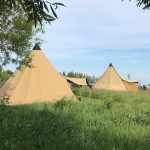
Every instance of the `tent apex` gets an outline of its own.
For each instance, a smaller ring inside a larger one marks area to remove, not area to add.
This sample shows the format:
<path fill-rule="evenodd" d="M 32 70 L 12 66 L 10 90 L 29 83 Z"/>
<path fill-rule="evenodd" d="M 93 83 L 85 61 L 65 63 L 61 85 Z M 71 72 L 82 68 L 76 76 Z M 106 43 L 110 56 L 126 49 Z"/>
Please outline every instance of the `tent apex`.
<path fill-rule="evenodd" d="M 40 46 L 37 44 L 36 43 L 32 50 L 41 50 Z"/>
<path fill-rule="evenodd" d="M 112 63 L 110 63 L 109 67 L 113 67 Z"/>

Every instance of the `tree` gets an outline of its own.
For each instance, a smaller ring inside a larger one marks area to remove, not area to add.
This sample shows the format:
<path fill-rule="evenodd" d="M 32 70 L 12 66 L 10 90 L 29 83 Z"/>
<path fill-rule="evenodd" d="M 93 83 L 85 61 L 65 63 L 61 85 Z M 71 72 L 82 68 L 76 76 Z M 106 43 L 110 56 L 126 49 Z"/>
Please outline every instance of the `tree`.
<path fill-rule="evenodd" d="M 9 62 L 15 63 L 19 63 L 26 62 L 22 60 L 26 60 L 27 62 L 27 59 L 24 59 L 28 54 L 32 44 L 31 45 L 34 36 L 38 33 L 44 31 L 40 29 L 42 28 L 37 27 L 35 30 L 34 25 L 34 24 L 35 23 L 31 22 L 27 24 L 27 20 L 26 16 L 22 15 L 23 14 L 23 10 L 21 8 L 17 8 L 17 11 L 11 10 L 5 6 L 0 6 L 1 10 L 0 8 L 0 67 L 5 66 L 5 65 L 11 63 Z"/>
<path fill-rule="evenodd" d="M 130 72 L 127 76 L 128 80 L 131 80 L 131 75 Z"/>
<path fill-rule="evenodd" d="M 56 12 L 55 12 L 59 5 L 64 6 L 66 6 L 64 4 L 60 3 L 51 3 L 47 1 L 41 0 L 0 0 L 0 68 L 5 65 L 10 63 L 10 62 L 14 63 L 27 64 L 31 60 L 28 56 L 32 41 L 33 37 L 39 32 L 43 32 L 43 27 L 41 30 L 41 28 L 45 22 L 49 22 L 50 23 L 56 19 L 58 18 Z M 36 28 L 33 27 L 36 26 Z"/>
<path fill-rule="evenodd" d="M 150 9 L 150 0 L 137 0 L 137 4 L 139 7 L 143 5 L 143 9 Z"/>
<path fill-rule="evenodd" d="M 147 89 L 146 85 L 143 85 L 142 90 L 145 90 L 143 91 L 147 90 Z"/>
<path fill-rule="evenodd" d="M 64 70 L 62 74 L 64 76 L 66 76 L 66 72 Z"/>
<path fill-rule="evenodd" d="M 0 74 L 0 87 L 8 80 L 11 75 L 12 77 L 13 72 L 9 71 L 11 70 L 3 71 L 1 69 Z"/>
<path fill-rule="evenodd" d="M 150 0 L 136 0 L 138 8 L 139 7 L 143 7 L 143 10 L 150 9 Z M 132 0 L 128 0 L 130 1 Z M 122 0 L 122 1 L 123 1 L 124 0 Z"/>
<path fill-rule="evenodd" d="M 27 22 L 34 22 L 34 23 L 36 27 L 39 22 L 42 27 L 43 22 L 47 22 L 50 23 L 56 19 L 58 18 L 56 12 L 55 12 L 59 5 L 60 6 L 65 6 L 64 4 L 60 3 L 50 3 L 49 1 L 41 0 L 1 0 L 0 2 L 0 6 L 3 7 L 5 7 L 9 9 L 17 11 L 16 10 L 19 8 L 17 7 L 22 8 L 23 12 L 24 15 L 28 18 Z"/>

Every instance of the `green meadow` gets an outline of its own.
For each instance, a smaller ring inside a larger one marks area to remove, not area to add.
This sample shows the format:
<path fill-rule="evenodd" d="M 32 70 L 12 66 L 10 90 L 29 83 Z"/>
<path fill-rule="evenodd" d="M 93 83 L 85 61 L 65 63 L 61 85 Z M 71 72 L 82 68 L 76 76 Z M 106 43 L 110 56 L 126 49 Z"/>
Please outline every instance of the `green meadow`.
<path fill-rule="evenodd" d="M 87 92 L 82 92 L 82 98 L 78 96 L 81 96 L 77 90 L 76 94 L 80 101 L 78 102 L 72 102 L 63 100 L 55 103 L 37 103 L 29 105 L 14 106 L 10 106 L 0 105 L 0 149 L 3 150 L 70 150 L 150 150 L 150 92 L 127 93 L 115 92 L 110 92 L 92 93 L 90 100 Z"/>

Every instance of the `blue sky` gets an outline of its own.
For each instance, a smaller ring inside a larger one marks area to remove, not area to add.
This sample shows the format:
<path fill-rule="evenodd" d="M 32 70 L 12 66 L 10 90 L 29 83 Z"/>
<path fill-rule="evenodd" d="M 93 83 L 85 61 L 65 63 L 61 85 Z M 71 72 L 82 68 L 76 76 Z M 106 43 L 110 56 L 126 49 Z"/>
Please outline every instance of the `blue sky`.
<path fill-rule="evenodd" d="M 92 75 L 100 76 L 106 69 L 110 62 L 112 62 L 118 72 L 122 77 L 127 78 L 127 74 L 130 73 L 132 79 L 137 80 L 142 82 L 140 83 L 150 83 L 150 16 L 150 11 L 143 11 L 139 8 L 137 8 L 134 0 L 130 2 L 126 0 L 123 2 L 120 0 L 108 0 L 110 1 L 102 0 L 59 0 L 59 2 L 63 2 L 68 7 L 64 8 L 59 8 L 58 13 L 59 19 L 50 25 L 46 25 L 45 33 L 42 37 L 44 41 L 41 47 L 46 55 L 51 61 L 58 71 L 76 71 Z"/>

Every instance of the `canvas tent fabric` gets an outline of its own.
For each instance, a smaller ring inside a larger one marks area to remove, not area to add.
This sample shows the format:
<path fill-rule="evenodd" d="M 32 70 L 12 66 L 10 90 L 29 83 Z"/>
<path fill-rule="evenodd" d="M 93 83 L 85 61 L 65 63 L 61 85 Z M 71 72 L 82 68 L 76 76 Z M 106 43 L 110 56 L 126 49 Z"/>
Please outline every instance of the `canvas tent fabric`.
<path fill-rule="evenodd" d="M 111 63 L 110 63 L 109 67 L 107 69 L 104 73 L 98 80 L 93 87 L 94 92 L 95 91 L 104 90 L 119 91 L 137 91 L 138 89 L 137 82 L 128 81 L 126 80 L 122 80 L 122 79 L 115 69 Z"/>
<path fill-rule="evenodd" d="M 93 87 L 94 92 L 95 91 L 104 90 L 121 91 L 127 91 L 127 89 L 124 84 L 121 78 L 111 63 L 110 63 L 109 67 L 107 69 L 104 73 L 98 80 Z"/>
<path fill-rule="evenodd" d="M 32 57 L 31 66 L 32 67 L 22 66 L 21 69 L 17 70 L 14 74 L 0 89 L 0 96 L 4 96 L 5 95 L 9 96 L 10 100 L 10 104 L 26 104 L 35 102 L 50 101 L 50 102 L 58 100 L 64 97 L 74 98 L 74 96 L 67 82 L 56 70 L 48 60 L 40 49 L 39 46 L 36 45 L 30 54 L 30 57 Z"/>
<path fill-rule="evenodd" d="M 88 85 L 87 80 L 86 78 L 75 78 L 69 77 L 65 77 L 67 80 L 68 81 L 80 86 L 87 86 Z"/>
<path fill-rule="evenodd" d="M 95 91 L 102 90 L 106 90 L 121 91 L 127 91 L 127 90 L 121 78 L 117 72 L 114 68 L 112 64 L 110 64 L 108 68 L 104 73 L 98 80 L 93 87 L 93 90 L 97 90 Z"/>
<path fill-rule="evenodd" d="M 122 79 L 124 84 L 126 87 L 128 91 L 134 92 L 138 91 L 139 87 L 139 82 L 137 81 L 126 80 Z"/>

